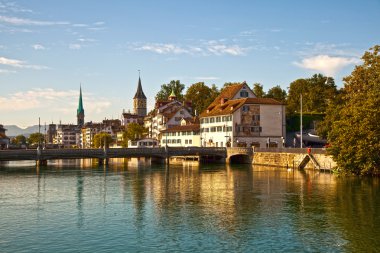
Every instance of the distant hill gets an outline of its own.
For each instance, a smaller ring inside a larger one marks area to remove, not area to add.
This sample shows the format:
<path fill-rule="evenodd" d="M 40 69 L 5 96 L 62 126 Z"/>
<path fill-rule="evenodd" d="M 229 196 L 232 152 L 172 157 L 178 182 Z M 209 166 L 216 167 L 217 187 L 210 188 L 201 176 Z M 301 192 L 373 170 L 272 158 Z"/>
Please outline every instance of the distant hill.
<path fill-rule="evenodd" d="M 39 129 L 38 125 L 30 126 L 24 129 L 19 127 L 15 125 L 4 125 L 4 128 L 7 129 L 6 134 L 9 137 L 20 135 L 23 135 L 27 137 L 31 134 L 39 131 Z M 45 132 L 44 131 L 44 126 L 41 126 L 41 133 Z"/>

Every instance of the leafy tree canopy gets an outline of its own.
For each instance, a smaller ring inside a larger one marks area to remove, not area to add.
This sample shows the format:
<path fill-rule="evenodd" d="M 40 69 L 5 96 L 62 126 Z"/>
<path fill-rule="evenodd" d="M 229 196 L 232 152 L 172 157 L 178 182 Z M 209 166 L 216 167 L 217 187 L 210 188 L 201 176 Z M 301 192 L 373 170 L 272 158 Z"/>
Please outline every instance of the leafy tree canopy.
<path fill-rule="evenodd" d="M 267 95 L 266 93 L 265 97 L 270 98 L 272 98 L 282 102 L 285 102 L 287 97 L 287 95 L 286 91 L 282 89 L 278 84 L 277 86 L 273 87 L 272 88 L 268 90 Z"/>
<path fill-rule="evenodd" d="M 44 135 L 41 133 L 33 133 L 29 136 L 28 141 L 29 145 L 38 144 L 40 144 L 44 142 Z"/>
<path fill-rule="evenodd" d="M 161 89 L 160 90 L 156 95 L 155 99 L 157 100 L 161 100 L 166 101 L 172 92 L 173 91 L 176 96 L 178 101 L 183 101 L 183 90 L 185 89 L 185 85 L 183 84 L 178 80 L 171 80 L 169 84 L 165 84 L 161 85 Z"/>
<path fill-rule="evenodd" d="M 298 79 L 294 81 L 290 84 L 289 89 L 287 100 L 287 110 L 288 114 L 292 114 L 300 111 L 300 96 L 302 93 L 303 99 L 303 111 L 311 113 L 313 112 L 318 113 L 322 113 L 326 112 L 327 105 L 330 100 L 334 100 L 338 92 L 333 78 L 324 76 L 321 74 L 314 74 L 311 78 L 303 79 Z"/>
<path fill-rule="evenodd" d="M 356 67 L 349 77 L 344 78 L 345 83 L 342 92 L 340 106 L 334 109 L 328 110 L 327 115 L 333 122 L 329 124 L 331 128 L 328 134 L 328 139 L 332 146 L 329 150 L 340 168 L 347 172 L 351 172 L 357 174 L 380 174 L 380 94 L 380 46 L 376 45 L 362 56 L 363 64 Z"/>
<path fill-rule="evenodd" d="M 26 142 L 26 137 L 23 135 L 19 135 L 11 139 L 12 144 L 18 145 L 25 144 Z"/>
<path fill-rule="evenodd" d="M 219 94 L 220 93 L 217 87 L 216 87 L 214 83 L 211 87 L 211 88 L 206 85 L 202 82 L 197 82 L 199 83 L 192 84 L 187 90 L 185 95 L 185 99 L 189 101 L 192 101 L 193 110 L 197 112 L 198 115 L 206 109 L 215 99 Z"/>
<path fill-rule="evenodd" d="M 127 129 L 123 132 L 123 141 L 122 145 L 123 147 L 127 147 L 128 145 L 128 140 L 132 140 L 133 141 L 139 139 L 143 137 L 148 133 L 148 129 L 147 129 L 139 124 L 134 122 L 129 124 L 128 125 Z"/>
<path fill-rule="evenodd" d="M 109 148 L 109 143 L 110 145 L 113 141 L 113 140 L 110 134 L 103 132 L 100 133 L 96 133 L 98 134 L 94 135 L 93 142 L 94 147 L 97 148 L 103 148 L 105 144 L 107 148 L 108 146 Z"/>
<path fill-rule="evenodd" d="M 263 87 L 264 86 L 259 83 L 254 83 L 253 86 L 253 91 L 255 94 L 257 98 L 263 98 L 267 95 L 266 94 L 263 88 Z"/>

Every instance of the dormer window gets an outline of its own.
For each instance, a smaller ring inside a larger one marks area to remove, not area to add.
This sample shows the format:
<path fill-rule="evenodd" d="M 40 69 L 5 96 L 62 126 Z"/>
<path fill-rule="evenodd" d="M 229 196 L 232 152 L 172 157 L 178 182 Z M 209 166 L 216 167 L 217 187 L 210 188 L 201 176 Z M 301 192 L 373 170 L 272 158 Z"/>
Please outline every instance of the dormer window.
<path fill-rule="evenodd" d="M 248 92 L 246 91 L 240 91 L 240 97 L 248 97 Z"/>

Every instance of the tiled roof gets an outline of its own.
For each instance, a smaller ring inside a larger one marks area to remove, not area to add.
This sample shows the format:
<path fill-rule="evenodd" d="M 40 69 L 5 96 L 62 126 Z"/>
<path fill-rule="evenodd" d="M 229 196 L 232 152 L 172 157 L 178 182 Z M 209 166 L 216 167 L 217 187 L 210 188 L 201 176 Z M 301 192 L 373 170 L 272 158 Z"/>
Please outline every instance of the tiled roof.
<path fill-rule="evenodd" d="M 160 131 L 162 132 L 171 132 L 188 131 L 199 131 L 200 129 L 200 125 L 198 124 L 193 124 L 189 125 L 185 125 L 181 126 L 181 125 L 174 126 L 165 130 Z"/>
<path fill-rule="evenodd" d="M 210 105 L 200 116 L 200 117 L 204 117 L 222 115 L 227 115 L 231 114 L 245 104 L 254 104 L 279 105 L 283 105 L 283 103 L 271 98 L 241 98 L 239 99 L 229 100 L 222 104 L 220 103 L 221 102 Z"/>
<path fill-rule="evenodd" d="M 210 104 L 210 106 L 214 104 L 218 104 L 222 98 L 225 98 L 229 100 L 233 98 L 238 91 L 246 84 L 244 83 L 240 84 L 238 84 L 229 86 L 223 89 L 223 90 L 219 96 Z"/>

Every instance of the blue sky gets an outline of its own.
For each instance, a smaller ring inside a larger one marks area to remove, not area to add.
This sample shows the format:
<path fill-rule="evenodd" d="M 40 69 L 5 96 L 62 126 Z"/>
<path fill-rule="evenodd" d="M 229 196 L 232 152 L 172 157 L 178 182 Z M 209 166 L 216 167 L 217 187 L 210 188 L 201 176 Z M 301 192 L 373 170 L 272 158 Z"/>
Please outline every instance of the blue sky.
<path fill-rule="evenodd" d="M 174 79 L 179 80 L 187 86 L 200 81 L 220 87 L 226 82 L 246 81 L 251 85 L 256 82 L 263 84 L 265 91 L 277 84 L 286 89 L 292 81 L 319 73 L 334 77 L 338 86 L 343 86 L 342 78 L 350 74 L 364 52 L 374 45 L 380 43 L 380 1 L 240 1 L 158 1 L 98 1 L 92 0 L 70 1 L 8 1 L 0 0 L 0 119 L 0 124 L 15 124 L 23 127 L 38 124 L 38 116 L 44 122 L 75 123 L 80 83 L 83 90 L 86 121 L 99 121 L 105 118 L 119 118 L 123 109 L 132 109 L 132 100 L 136 87 L 140 68 L 143 88 L 148 98 L 148 110 L 153 107 L 154 97 L 162 84 Z"/>

